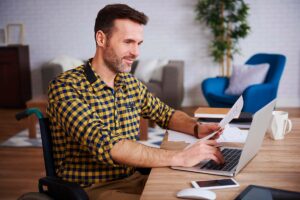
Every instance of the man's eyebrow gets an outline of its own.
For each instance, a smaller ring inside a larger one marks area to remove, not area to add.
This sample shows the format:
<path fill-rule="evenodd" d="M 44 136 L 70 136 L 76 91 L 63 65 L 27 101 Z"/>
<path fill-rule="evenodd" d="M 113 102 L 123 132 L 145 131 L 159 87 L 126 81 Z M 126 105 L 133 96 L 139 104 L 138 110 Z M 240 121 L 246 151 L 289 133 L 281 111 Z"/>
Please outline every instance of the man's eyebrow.
<path fill-rule="evenodd" d="M 123 41 L 128 42 L 136 42 L 136 40 L 132 39 L 128 38 L 130 39 L 126 39 Z M 139 42 L 138 41 L 138 45 L 139 45 L 143 43 L 143 40 Z"/>

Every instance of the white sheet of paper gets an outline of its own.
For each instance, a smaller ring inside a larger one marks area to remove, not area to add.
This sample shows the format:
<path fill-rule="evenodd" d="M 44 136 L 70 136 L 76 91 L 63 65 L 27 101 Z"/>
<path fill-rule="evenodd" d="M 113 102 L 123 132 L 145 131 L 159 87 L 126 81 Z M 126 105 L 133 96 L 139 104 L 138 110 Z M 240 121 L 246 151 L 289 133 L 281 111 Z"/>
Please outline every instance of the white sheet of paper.
<path fill-rule="evenodd" d="M 219 139 L 217 140 L 219 143 L 222 137 L 222 142 L 245 142 L 246 138 L 247 138 L 247 134 L 240 134 L 242 130 L 239 129 L 235 127 L 231 127 L 227 125 L 235 116 L 239 116 L 243 107 L 243 98 L 244 97 L 240 96 L 233 106 L 224 118 L 223 118 L 219 124 L 220 127 L 224 129 L 223 133 Z M 169 130 L 168 131 L 169 134 L 168 141 L 183 141 L 191 144 L 197 141 L 198 141 L 198 139 L 194 137 L 180 132 Z M 205 136 L 205 140 L 209 139 L 210 138 L 216 134 L 212 133 L 206 137 Z"/>
<path fill-rule="evenodd" d="M 248 130 L 242 130 L 238 128 L 234 127 L 230 127 L 230 125 L 227 125 L 224 130 L 223 133 L 217 141 L 218 142 L 231 142 L 244 143 L 246 140 L 248 134 Z M 169 130 L 168 131 L 168 141 L 179 142 L 181 141 L 192 144 L 198 141 L 198 139 L 190 135 L 185 134 L 185 133 Z"/>
<path fill-rule="evenodd" d="M 233 106 L 224 118 L 219 122 L 219 126 L 223 128 L 236 116 L 239 116 L 243 107 L 243 98 L 241 95 L 238 100 L 237 100 Z"/>
<path fill-rule="evenodd" d="M 176 142 L 183 141 L 187 143 L 193 143 L 199 140 L 193 136 L 185 134 L 185 133 L 175 131 L 171 130 L 168 130 L 168 141 L 172 141 Z"/>
<path fill-rule="evenodd" d="M 239 116 L 243 107 L 243 98 L 241 95 L 238 100 L 237 100 L 233 106 L 223 119 L 219 122 L 219 126 L 222 128 L 224 128 L 235 116 Z M 214 136 L 218 131 L 214 131 L 216 132 L 211 133 L 205 137 L 200 139 L 201 140 L 207 140 Z"/>
<path fill-rule="evenodd" d="M 241 143 L 245 143 L 246 140 L 248 135 L 248 130 L 242 130 L 236 127 L 232 127 L 229 125 L 227 125 L 224 130 L 222 135 L 221 135 L 217 141 L 218 142 L 230 142 Z"/>

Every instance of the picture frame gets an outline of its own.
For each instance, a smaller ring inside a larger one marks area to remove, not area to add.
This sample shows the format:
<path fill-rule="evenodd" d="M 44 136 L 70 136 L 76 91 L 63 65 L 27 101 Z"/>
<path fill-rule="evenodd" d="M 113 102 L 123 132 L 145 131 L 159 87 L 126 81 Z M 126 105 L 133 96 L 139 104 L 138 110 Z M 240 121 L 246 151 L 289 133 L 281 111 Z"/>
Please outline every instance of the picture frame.
<path fill-rule="evenodd" d="M 6 34 L 7 36 L 6 41 L 7 45 L 23 45 L 24 43 L 24 28 L 23 24 L 7 24 L 6 30 Z"/>

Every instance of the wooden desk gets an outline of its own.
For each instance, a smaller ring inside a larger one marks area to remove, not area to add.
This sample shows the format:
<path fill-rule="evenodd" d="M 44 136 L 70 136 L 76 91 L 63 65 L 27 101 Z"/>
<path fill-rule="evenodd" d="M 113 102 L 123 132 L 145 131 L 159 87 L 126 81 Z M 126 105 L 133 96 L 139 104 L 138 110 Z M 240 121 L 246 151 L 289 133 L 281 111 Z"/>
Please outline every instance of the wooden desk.
<path fill-rule="evenodd" d="M 213 190 L 216 192 L 218 200 L 227 199 L 233 199 L 249 185 L 252 184 L 277 188 L 296 191 L 300 192 L 300 118 L 292 118 L 293 128 L 292 132 L 288 134 L 284 140 L 275 141 L 266 136 L 259 152 L 235 178 L 241 187 L 218 190 Z M 198 173 L 180 171 L 167 168 L 153 168 L 150 174 L 144 190 L 141 197 L 141 200 L 161 200 L 159 199 L 170 200 L 176 199 L 176 193 L 180 190 L 186 188 L 191 187 L 190 181 L 195 180 L 204 180 L 225 178 L 221 176 L 209 175 Z"/>

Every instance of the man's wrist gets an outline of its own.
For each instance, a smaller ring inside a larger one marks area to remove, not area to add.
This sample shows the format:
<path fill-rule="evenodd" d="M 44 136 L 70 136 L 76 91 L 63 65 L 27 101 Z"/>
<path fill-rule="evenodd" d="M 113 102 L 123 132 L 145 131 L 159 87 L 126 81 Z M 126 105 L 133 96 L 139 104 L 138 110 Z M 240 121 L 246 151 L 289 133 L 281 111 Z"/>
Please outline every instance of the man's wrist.
<path fill-rule="evenodd" d="M 195 126 L 194 127 L 194 136 L 199 139 L 199 129 L 200 123 L 196 122 Z"/>
<path fill-rule="evenodd" d="M 171 158 L 170 162 L 170 166 L 181 166 L 180 151 L 172 151 L 172 155 L 169 157 Z"/>

